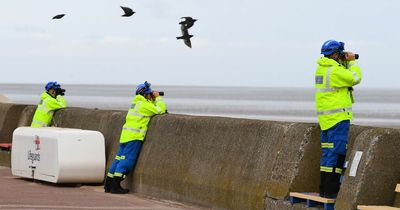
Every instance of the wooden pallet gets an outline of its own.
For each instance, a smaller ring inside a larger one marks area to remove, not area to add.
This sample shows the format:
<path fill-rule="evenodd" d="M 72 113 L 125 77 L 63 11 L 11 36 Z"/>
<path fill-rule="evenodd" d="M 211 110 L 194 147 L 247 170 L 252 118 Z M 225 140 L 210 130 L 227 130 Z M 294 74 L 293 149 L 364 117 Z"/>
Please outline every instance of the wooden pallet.
<path fill-rule="evenodd" d="M 357 208 L 359 210 L 400 210 L 400 208 L 393 207 L 387 206 L 374 206 L 362 205 L 358 205 Z"/>
<path fill-rule="evenodd" d="M 296 192 L 292 192 L 288 195 L 290 195 L 290 201 L 292 204 L 297 203 L 305 202 L 308 207 L 320 206 L 320 205 L 324 206 L 324 210 L 334 210 L 334 204 L 336 200 L 334 199 L 320 197 L 318 193 L 308 193 L 304 192 L 302 193 Z"/>

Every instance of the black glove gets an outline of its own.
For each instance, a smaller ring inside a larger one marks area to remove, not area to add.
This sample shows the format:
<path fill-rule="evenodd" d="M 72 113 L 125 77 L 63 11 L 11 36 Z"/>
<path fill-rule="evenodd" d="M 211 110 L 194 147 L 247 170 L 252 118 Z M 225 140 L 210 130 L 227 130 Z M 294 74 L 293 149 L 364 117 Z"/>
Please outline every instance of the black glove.
<path fill-rule="evenodd" d="M 354 91 L 354 88 L 352 87 L 348 87 L 349 92 L 350 91 Z"/>

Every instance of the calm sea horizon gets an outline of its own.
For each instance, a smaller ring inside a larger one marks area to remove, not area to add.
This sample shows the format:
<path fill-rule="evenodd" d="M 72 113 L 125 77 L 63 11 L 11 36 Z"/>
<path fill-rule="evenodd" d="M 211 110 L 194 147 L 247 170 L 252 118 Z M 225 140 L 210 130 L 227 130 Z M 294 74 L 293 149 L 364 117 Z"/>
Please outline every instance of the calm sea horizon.
<path fill-rule="evenodd" d="M 165 91 L 165 99 L 169 113 L 195 115 L 228 117 L 267 120 L 295 122 L 317 122 L 317 117 L 315 111 L 314 88 L 289 88 L 267 87 L 207 87 L 185 86 L 153 86 L 154 90 Z M 355 101 L 353 107 L 354 117 L 353 124 L 400 128 L 400 89 L 390 89 L 356 88 L 354 93 Z M 70 107 L 94 108 L 112 110 L 128 110 L 135 92 L 135 85 L 62 85 L 66 90 L 66 99 Z M 29 104 L 37 104 L 40 100 L 39 96 L 43 91 L 43 85 L 33 84 L 0 84 L 0 93 L 16 103 Z"/>

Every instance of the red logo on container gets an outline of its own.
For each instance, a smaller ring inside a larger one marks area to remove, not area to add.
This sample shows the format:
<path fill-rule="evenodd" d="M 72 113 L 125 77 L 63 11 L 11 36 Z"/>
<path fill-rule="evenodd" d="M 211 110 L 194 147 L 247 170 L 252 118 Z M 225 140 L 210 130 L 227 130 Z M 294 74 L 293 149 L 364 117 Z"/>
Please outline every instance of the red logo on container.
<path fill-rule="evenodd" d="M 36 150 L 40 150 L 40 141 L 39 136 L 36 136 L 34 142 L 34 143 L 36 146 Z"/>

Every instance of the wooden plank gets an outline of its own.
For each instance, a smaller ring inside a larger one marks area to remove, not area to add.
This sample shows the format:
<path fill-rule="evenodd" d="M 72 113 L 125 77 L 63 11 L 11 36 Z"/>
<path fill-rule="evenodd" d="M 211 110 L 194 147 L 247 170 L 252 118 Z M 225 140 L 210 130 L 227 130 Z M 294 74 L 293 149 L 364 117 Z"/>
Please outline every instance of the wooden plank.
<path fill-rule="evenodd" d="M 325 198 L 319 196 L 318 193 L 305 193 L 291 192 L 289 195 L 293 197 L 316 201 L 322 203 L 335 203 L 335 199 Z"/>
<path fill-rule="evenodd" d="M 395 192 L 400 192 L 400 184 L 397 184 L 396 187 Z"/>
<path fill-rule="evenodd" d="M 362 205 L 358 205 L 357 208 L 359 210 L 400 210 L 400 208 L 393 207 L 389 206 L 378 206 Z"/>

